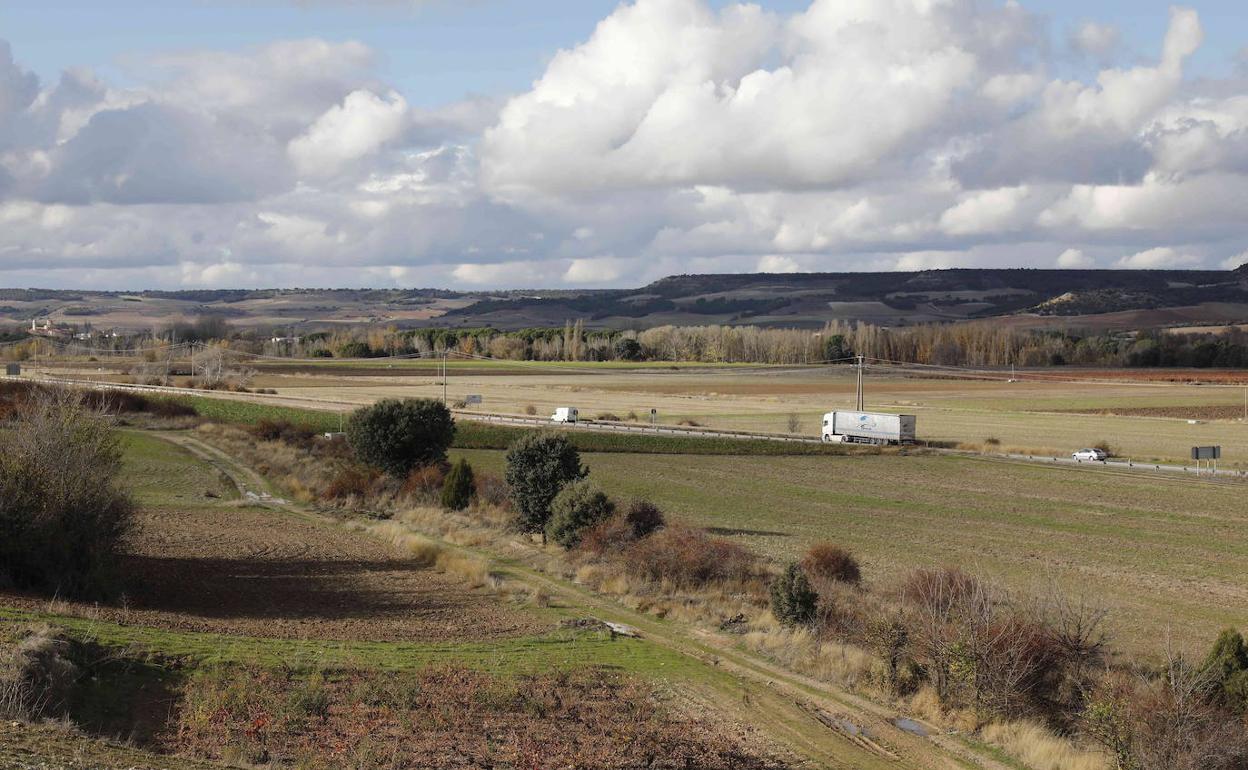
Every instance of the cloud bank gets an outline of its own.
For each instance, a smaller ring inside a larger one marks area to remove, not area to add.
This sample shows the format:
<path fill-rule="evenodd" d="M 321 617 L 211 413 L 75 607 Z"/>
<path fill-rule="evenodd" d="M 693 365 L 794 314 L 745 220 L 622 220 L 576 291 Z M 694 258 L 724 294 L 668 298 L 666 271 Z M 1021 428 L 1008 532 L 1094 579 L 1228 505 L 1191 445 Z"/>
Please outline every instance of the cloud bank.
<path fill-rule="evenodd" d="M 637 0 L 619 6 L 584 42 L 555 54 L 531 89 L 421 110 L 377 75 L 377 53 L 354 41 L 286 40 L 244 51 L 175 52 L 140 65 L 136 86 L 116 87 L 84 68 L 68 69 L 55 83 L 42 83 L 22 66 L 11 45 L 0 40 L 0 285 L 136 287 L 368 285 L 541 286 L 633 285 L 678 272 L 919 269 L 950 266 L 1115 267 L 1223 267 L 1248 252 L 1242 201 L 1248 198 L 1248 75 L 1187 79 L 1183 69 L 1204 38 L 1197 13 L 1175 7 L 1149 61 L 1118 64 L 1119 32 L 1110 22 L 1090 22 L 1070 32 L 1070 48 L 1102 64 L 1087 81 L 1059 77 L 1046 23 L 1017 2 L 996 6 L 970 0 L 815 0 L 799 14 L 777 14 L 751 4 L 713 10 L 702 0 Z"/>

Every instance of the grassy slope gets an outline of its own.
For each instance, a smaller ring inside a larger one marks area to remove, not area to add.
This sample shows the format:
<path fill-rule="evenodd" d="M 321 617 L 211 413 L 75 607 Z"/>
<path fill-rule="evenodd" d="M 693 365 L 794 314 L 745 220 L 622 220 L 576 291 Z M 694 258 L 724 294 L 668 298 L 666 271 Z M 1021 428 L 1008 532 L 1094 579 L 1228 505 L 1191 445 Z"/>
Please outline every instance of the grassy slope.
<path fill-rule="evenodd" d="M 614 494 L 650 497 L 682 520 L 720 530 L 778 559 L 794 558 L 814 540 L 831 540 L 849 547 L 862 557 L 867 578 L 877 585 L 888 583 L 915 565 L 957 564 L 999 575 L 1018 589 L 1043 590 L 1051 580 L 1109 603 L 1116 648 L 1154 653 L 1162 648 L 1167 632 L 1191 649 L 1203 649 L 1222 626 L 1241 624 L 1248 609 L 1248 594 L 1243 590 L 1242 567 L 1248 551 L 1242 486 L 1183 479 L 947 456 L 806 458 L 657 457 L 637 454 L 585 454 L 592 477 Z M 489 451 L 461 452 L 482 468 L 501 469 L 502 453 Z"/>
<path fill-rule="evenodd" d="M 238 498 L 237 488 L 219 471 L 193 457 L 189 452 L 159 439 L 136 432 L 125 432 L 123 436 L 124 478 L 139 505 L 164 506 L 183 506 L 206 503 L 205 492 L 210 492 L 223 501 Z"/>

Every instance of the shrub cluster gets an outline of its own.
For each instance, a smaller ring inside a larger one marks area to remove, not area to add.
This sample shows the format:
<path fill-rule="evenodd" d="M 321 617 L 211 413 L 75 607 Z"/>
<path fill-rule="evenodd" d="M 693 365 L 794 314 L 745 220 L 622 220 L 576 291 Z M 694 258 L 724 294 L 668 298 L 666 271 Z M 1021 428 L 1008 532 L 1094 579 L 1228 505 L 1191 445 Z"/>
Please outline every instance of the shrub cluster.
<path fill-rule="evenodd" d="M 312 449 L 318 440 L 318 432 L 314 429 L 305 425 L 298 425 L 287 420 L 265 418 L 248 427 L 249 432 L 258 439 L 269 441 L 279 441 L 303 449 Z"/>
<path fill-rule="evenodd" d="M 196 410 L 187 403 L 166 398 L 154 398 L 133 392 L 113 390 L 80 390 L 82 404 L 87 408 L 110 414 L 145 414 L 162 418 L 185 418 L 198 416 Z M 22 381 L 0 381 L 0 419 L 19 410 L 28 402 L 42 398 L 47 398 L 63 389 L 57 387 Z"/>
<path fill-rule="evenodd" d="M 545 530 L 547 538 L 566 548 L 576 547 L 581 541 L 584 531 L 609 519 L 615 511 L 615 506 L 605 493 L 589 482 L 583 480 L 572 483 L 561 491 L 554 500 L 551 507 L 552 513 Z"/>
<path fill-rule="evenodd" d="M 625 568 L 633 576 L 657 582 L 666 582 L 681 588 L 699 588 L 714 583 L 741 583 L 761 574 L 761 566 L 756 556 L 743 546 L 722 538 L 714 538 L 699 530 L 680 526 L 668 525 L 632 545 L 625 553 Z"/>
<path fill-rule="evenodd" d="M 6 430 L 4 451 L 0 453 L 0 577 L 18 586 L 75 596 L 100 596 L 111 591 L 120 545 L 132 526 L 133 504 L 116 482 L 121 469 L 121 453 L 118 438 L 104 413 L 86 406 L 80 393 L 50 390 L 23 404 Z"/>

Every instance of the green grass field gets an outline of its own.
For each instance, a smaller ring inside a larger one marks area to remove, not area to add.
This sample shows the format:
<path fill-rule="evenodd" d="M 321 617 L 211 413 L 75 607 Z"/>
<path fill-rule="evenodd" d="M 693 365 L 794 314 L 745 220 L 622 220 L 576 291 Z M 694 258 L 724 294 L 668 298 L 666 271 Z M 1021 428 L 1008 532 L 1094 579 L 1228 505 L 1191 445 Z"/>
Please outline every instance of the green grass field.
<path fill-rule="evenodd" d="M 1189 650 L 1204 649 L 1221 627 L 1248 624 L 1248 591 L 1244 587 L 1243 566 L 1248 555 L 1248 513 L 1241 484 L 947 456 L 773 457 L 652 456 L 640 454 L 584 454 L 593 479 L 618 497 L 640 496 L 654 500 L 678 520 L 713 529 L 781 561 L 796 558 L 813 541 L 829 540 L 850 548 L 862 558 L 867 581 L 884 588 L 915 566 L 956 565 L 998 577 L 1017 590 L 1042 593 L 1053 583 L 1109 605 L 1118 649 L 1153 654 L 1162 651 L 1167 633 Z M 495 451 L 459 451 L 482 469 L 502 470 L 502 453 Z"/>

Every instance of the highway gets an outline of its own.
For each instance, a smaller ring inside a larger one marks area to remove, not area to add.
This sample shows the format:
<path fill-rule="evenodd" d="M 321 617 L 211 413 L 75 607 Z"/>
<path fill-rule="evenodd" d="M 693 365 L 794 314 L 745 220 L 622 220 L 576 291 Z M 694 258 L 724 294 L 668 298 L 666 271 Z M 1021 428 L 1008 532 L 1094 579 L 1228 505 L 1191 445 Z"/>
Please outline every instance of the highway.
<path fill-rule="evenodd" d="M 586 420 L 575 423 L 554 423 L 549 418 L 505 414 L 459 409 L 451 409 L 456 418 L 480 422 L 519 427 L 537 427 L 611 433 L 627 433 L 741 440 L 761 440 L 791 443 L 819 444 L 822 440 L 817 437 L 732 430 L 690 426 L 654 425 Z M 298 407 L 337 412 L 359 408 L 360 404 L 320 398 L 191 389 L 167 386 L 106 383 L 41 376 L 37 377 L 0 375 L 0 379 L 18 379 L 58 385 L 184 396 L 190 395 Z M 1135 462 L 1129 459 L 1112 459 L 1104 461 L 1080 461 L 1071 457 L 1001 453 L 974 453 L 953 449 L 926 446 L 921 442 L 917 445 L 932 453 L 1011 460 L 1077 468 L 1180 474 L 1193 478 L 1248 479 L 1248 471 L 1198 469 L 1194 466 Z"/>

